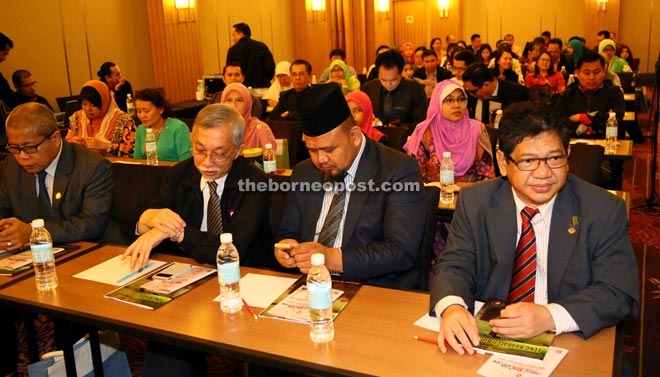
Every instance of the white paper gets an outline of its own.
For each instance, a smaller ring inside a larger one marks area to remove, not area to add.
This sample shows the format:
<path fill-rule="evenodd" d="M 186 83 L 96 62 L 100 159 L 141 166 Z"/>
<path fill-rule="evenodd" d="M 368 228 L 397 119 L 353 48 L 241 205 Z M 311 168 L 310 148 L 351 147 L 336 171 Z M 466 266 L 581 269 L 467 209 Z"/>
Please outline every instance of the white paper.
<path fill-rule="evenodd" d="M 482 366 L 477 372 L 480 375 L 488 377 L 510 376 L 523 377 L 548 377 L 563 359 L 569 350 L 563 348 L 550 346 L 548 351 L 542 362 L 533 359 L 500 355 L 492 355 Z"/>
<path fill-rule="evenodd" d="M 123 286 L 163 266 L 167 262 L 154 260 L 150 259 L 147 264 L 148 267 L 139 270 L 130 268 L 130 258 L 120 261 L 121 255 L 117 256 L 77 274 L 73 277 L 99 282 L 115 286 Z M 131 274 L 130 278 L 124 278 Z M 141 272 L 135 273 L 137 271 Z"/>
<path fill-rule="evenodd" d="M 241 279 L 240 284 L 241 296 L 251 307 L 264 308 L 268 307 L 278 297 L 298 279 L 258 274 L 248 273 Z M 213 301 L 221 302 L 219 294 Z"/>

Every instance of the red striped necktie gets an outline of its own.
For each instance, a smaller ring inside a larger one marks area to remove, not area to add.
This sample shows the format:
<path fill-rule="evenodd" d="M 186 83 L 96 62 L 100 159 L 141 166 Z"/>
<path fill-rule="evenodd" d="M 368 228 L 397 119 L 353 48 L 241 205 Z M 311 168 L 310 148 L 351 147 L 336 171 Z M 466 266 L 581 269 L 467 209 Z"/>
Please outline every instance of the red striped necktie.
<path fill-rule="evenodd" d="M 531 223 L 532 218 L 539 213 L 538 209 L 526 207 L 521 211 L 522 227 L 522 231 L 517 245 L 512 277 L 508 299 L 511 302 L 534 302 L 534 295 L 536 276 L 536 268 L 537 264 L 536 257 L 536 242 L 534 229 Z"/>

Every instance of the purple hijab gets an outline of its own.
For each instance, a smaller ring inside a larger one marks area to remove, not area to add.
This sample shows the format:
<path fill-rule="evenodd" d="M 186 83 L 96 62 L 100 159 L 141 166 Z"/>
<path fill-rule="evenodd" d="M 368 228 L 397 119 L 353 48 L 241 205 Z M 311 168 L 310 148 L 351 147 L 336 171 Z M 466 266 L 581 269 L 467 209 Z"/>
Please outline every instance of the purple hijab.
<path fill-rule="evenodd" d="M 474 163 L 477 144 L 481 131 L 481 123 L 470 119 L 466 108 L 463 118 L 456 122 L 445 119 L 442 115 L 442 101 L 456 89 L 460 89 L 464 96 L 468 97 L 462 86 L 456 81 L 452 79 L 446 79 L 437 84 L 433 91 L 427 112 L 427 119 L 418 124 L 403 149 L 415 156 L 421 146 L 423 136 L 427 128 L 431 127 L 434 145 L 440 160 L 444 151 L 449 151 L 455 166 L 455 176 L 463 176 Z"/>

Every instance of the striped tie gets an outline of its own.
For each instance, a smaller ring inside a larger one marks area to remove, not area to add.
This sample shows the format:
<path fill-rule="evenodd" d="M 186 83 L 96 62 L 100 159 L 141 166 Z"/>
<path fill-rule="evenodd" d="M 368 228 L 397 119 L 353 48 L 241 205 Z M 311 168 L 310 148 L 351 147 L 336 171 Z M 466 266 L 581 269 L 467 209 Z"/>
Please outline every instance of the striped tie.
<path fill-rule="evenodd" d="M 534 293 L 536 276 L 536 242 L 534 229 L 531 223 L 532 218 L 539 213 L 538 209 L 526 207 L 521 212 L 522 226 L 522 230 L 519 241 L 517 246 L 510 289 L 508 299 L 511 302 L 534 302 Z"/>
<path fill-rule="evenodd" d="M 215 235 L 219 235 L 223 232 L 222 219 L 220 200 L 217 191 L 217 183 L 212 180 L 208 181 L 209 195 L 209 200 L 207 206 L 207 232 Z"/>
<path fill-rule="evenodd" d="M 342 218 L 345 202 L 345 190 L 342 190 L 335 193 L 331 202 L 331 204 L 327 214 L 320 234 L 318 238 L 319 243 L 327 247 L 333 247 L 336 240 Z"/>

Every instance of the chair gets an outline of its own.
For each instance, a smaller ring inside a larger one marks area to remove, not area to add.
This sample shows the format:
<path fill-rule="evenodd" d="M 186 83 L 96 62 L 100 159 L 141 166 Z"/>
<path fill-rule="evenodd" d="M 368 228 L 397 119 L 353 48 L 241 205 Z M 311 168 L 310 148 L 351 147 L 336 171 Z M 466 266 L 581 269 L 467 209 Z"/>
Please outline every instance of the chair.
<path fill-rule="evenodd" d="M 604 156 L 604 147 L 600 145 L 594 145 L 583 143 L 575 143 L 570 146 L 569 165 L 571 173 L 580 178 L 594 185 L 600 185 L 601 177 L 601 166 Z"/>
<path fill-rule="evenodd" d="M 302 140 L 302 127 L 300 123 L 296 121 L 278 121 L 268 120 L 267 123 L 271 129 L 276 139 L 287 139 L 289 151 L 289 158 L 290 166 L 293 167 L 298 162 L 306 158 L 304 155 L 307 151 Z"/>
<path fill-rule="evenodd" d="M 490 139 L 492 152 L 495 175 L 497 177 L 501 176 L 501 175 L 497 161 L 496 154 L 498 147 L 499 143 L 498 138 L 499 130 L 491 127 L 487 127 L 487 131 Z"/>
<path fill-rule="evenodd" d="M 634 93 L 633 80 L 633 72 L 619 72 L 617 74 L 620 80 L 621 86 L 622 90 L 623 88 L 624 93 Z"/>
<path fill-rule="evenodd" d="M 387 137 L 383 144 L 385 145 L 405 153 L 403 147 L 407 140 L 408 136 L 408 129 L 405 127 L 380 127 L 377 129 L 384 133 Z"/>
<path fill-rule="evenodd" d="M 64 128 L 68 128 L 69 126 L 69 118 L 77 111 L 81 110 L 82 108 L 81 104 L 77 99 L 75 100 L 71 100 L 66 102 L 64 109 L 65 115 L 63 124 Z"/>
<path fill-rule="evenodd" d="M 57 96 L 56 101 L 61 112 L 65 112 L 66 110 L 66 104 L 70 101 L 78 101 L 80 96 L 76 95 L 74 96 L 58 97 Z"/>
<path fill-rule="evenodd" d="M 437 220 L 438 207 L 440 191 L 438 187 L 428 185 L 425 189 L 425 196 L 427 205 L 426 222 L 422 242 L 415 263 L 414 271 L 419 275 L 419 283 L 416 289 L 424 291 L 428 291 L 429 275 L 434 237 Z"/>

